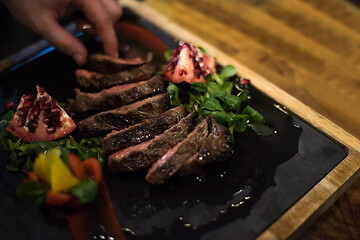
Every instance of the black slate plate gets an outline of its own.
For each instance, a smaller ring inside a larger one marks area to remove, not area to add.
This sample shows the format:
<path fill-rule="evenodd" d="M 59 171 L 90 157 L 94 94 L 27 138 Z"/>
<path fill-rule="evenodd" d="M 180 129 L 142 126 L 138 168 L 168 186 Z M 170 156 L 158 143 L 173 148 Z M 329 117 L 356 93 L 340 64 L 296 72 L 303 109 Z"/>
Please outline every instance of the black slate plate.
<path fill-rule="evenodd" d="M 130 174 L 112 174 L 105 169 L 104 174 L 119 222 L 125 230 L 128 239 L 252 239 L 259 235 L 316 184 L 340 162 L 346 157 L 347 152 L 345 148 L 322 134 L 263 94 L 255 89 L 251 89 L 251 99 L 248 104 L 258 110 L 277 132 L 276 136 L 260 137 L 249 131 L 235 136 L 236 142 L 234 157 L 230 163 L 204 179 L 174 177 L 161 186 L 153 186 L 144 182 L 146 171 Z M 22 180 L 20 174 L 5 171 L 6 156 L 2 156 L 0 166 L 0 221 L 0 239 L 71 239 L 71 234 L 65 219 L 50 208 L 38 209 L 31 202 L 23 202 L 15 197 L 15 188 Z M 76 66 L 69 58 L 49 48 L 39 52 L 38 56 L 30 59 L 0 74 L 0 107 L 7 99 L 18 100 L 24 92 L 34 91 L 35 84 L 42 85 L 54 97 L 61 101 L 72 95 L 75 86 L 74 73 Z M 172 48 L 176 47 L 176 41 L 128 11 L 124 18 L 144 26 L 154 32 Z M 101 50 L 100 44 L 93 37 L 83 36 L 81 38 L 91 52 L 97 52 Z M 95 228 L 89 232 L 89 239 L 101 239 Z"/>

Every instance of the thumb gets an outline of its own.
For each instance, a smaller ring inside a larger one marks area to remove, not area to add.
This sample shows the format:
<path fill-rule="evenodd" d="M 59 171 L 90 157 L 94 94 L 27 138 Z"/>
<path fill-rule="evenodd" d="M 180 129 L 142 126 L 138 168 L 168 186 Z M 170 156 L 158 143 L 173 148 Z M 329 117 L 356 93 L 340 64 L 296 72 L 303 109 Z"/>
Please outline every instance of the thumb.
<path fill-rule="evenodd" d="M 87 51 L 85 47 L 82 43 L 63 27 L 53 20 L 49 19 L 47 23 L 45 23 L 41 29 L 39 29 L 40 34 L 51 44 L 58 50 L 73 58 L 74 61 L 79 65 L 83 65 L 86 61 L 87 55 Z"/>

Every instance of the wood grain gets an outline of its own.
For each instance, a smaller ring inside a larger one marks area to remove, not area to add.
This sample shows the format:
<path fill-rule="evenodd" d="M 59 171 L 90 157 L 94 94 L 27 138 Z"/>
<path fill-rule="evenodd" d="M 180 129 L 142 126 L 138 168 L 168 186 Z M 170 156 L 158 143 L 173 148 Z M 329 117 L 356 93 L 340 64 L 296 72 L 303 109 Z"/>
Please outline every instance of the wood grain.
<path fill-rule="evenodd" d="M 308 230 L 303 233 L 297 238 L 300 240 L 311 240 L 334 239 L 345 240 L 360 239 L 360 180 L 357 180 L 335 204 L 318 219 L 315 223 L 310 226 Z"/>
<path fill-rule="evenodd" d="M 250 1 L 240 0 L 204 0 L 200 1 L 184 0 L 149 0 L 145 3 L 196 35 L 201 36 L 209 42 L 270 81 L 315 110 L 344 128 L 359 138 L 360 134 L 360 108 L 356 106 L 360 101 L 360 33 L 359 27 L 360 17 L 359 9 L 344 1 L 338 0 L 325 1 L 297 0 L 272 0 L 264 1 L 256 0 Z"/>
<path fill-rule="evenodd" d="M 360 98 L 360 74 L 359 55 L 360 45 L 359 10 L 348 2 L 339 0 L 322 1 L 318 0 L 270 0 L 266 1 L 258 0 L 247 1 L 243 0 L 204 0 L 200 1 L 182 0 L 148 0 L 143 3 L 132 0 L 121 0 L 122 5 L 127 6 L 171 35 L 204 47 L 209 53 L 215 56 L 220 64 L 232 64 L 237 68 L 240 75 L 251 79 L 253 85 L 298 115 L 318 129 L 348 147 L 349 155 L 299 201 L 261 235 L 258 239 L 283 239 L 299 237 L 301 239 L 321 239 L 324 235 L 314 235 L 322 229 L 326 232 L 328 220 L 327 215 L 331 218 L 343 216 L 344 226 L 348 228 L 350 236 L 357 236 L 355 218 L 351 215 L 354 210 L 359 208 L 354 205 L 358 198 L 350 193 L 356 184 L 337 202 L 336 201 L 360 176 L 360 127 L 360 110 L 358 106 Z M 302 231 L 313 222 L 332 205 L 330 209 L 301 236 Z M 325 236 L 335 239 L 339 236 L 336 232 Z"/>

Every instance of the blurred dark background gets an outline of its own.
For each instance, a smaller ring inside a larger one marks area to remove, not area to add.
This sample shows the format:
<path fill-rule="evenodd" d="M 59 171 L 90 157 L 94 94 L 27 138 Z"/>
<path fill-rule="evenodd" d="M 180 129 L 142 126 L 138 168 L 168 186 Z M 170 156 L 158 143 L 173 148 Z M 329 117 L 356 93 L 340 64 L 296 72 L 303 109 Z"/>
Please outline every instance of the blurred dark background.
<path fill-rule="evenodd" d="M 11 14 L 4 5 L 0 2 L 0 60 L 10 56 L 15 53 L 35 42 L 41 39 L 41 36 L 37 35 L 29 29 L 18 22 Z M 69 12 L 60 23 L 65 26 L 66 25 L 73 21 L 74 9 L 70 9 Z"/>
<path fill-rule="evenodd" d="M 0 60 L 11 55 L 23 48 L 40 39 L 40 37 L 16 21 L 5 7 L 4 5 L 0 3 Z"/>

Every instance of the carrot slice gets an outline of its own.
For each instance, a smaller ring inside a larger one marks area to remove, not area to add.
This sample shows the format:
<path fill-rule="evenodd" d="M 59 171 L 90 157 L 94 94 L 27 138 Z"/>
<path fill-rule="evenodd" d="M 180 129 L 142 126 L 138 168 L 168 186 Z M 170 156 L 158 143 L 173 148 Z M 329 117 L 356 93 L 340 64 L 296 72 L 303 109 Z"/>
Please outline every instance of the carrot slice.
<path fill-rule="evenodd" d="M 38 182 L 39 180 L 38 176 L 33 172 L 28 172 L 27 178 L 24 179 L 24 182 Z"/>
<path fill-rule="evenodd" d="M 49 191 L 46 197 L 45 202 L 50 205 L 55 206 L 59 206 L 63 205 L 69 201 L 72 197 L 72 195 L 68 193 L 63 193 L 51 191 Z"/>
<path fill-rule="evenodd" d="M 75 176 L 80 179 L 84 179 L 85 175 L 85 172 L 83 163 L 80 158 L 76 155 L 72 153 L 69 153 L 68 158 L 68 165 L 71 171 L 74 175 Z"/>
<path fill-rule="evenodd" d="M 96 158 L 89 158 L 83 161 L 83 162 L 85 170 L 85 175 L 89 178 L 93 180 L 98 184 L 99 184 L 102 178 L 102 169 L 100 164 Z"/>

